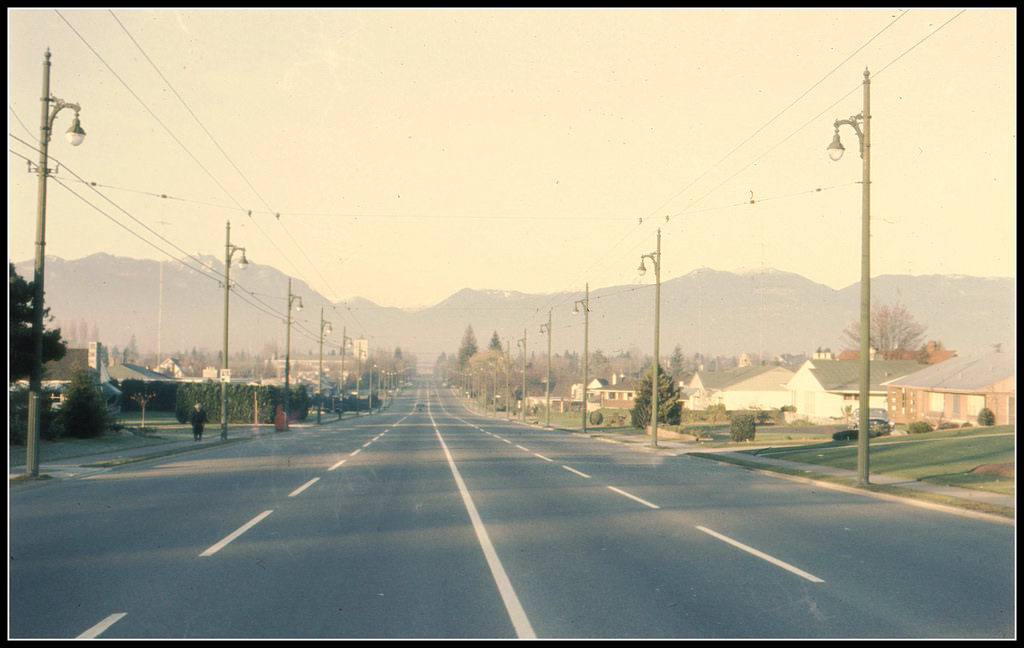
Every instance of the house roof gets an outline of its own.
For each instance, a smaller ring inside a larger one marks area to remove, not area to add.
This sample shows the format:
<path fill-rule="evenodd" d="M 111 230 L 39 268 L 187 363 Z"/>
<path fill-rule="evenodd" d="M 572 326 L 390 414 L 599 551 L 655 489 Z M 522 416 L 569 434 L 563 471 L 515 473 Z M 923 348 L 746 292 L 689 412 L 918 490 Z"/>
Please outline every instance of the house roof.
<path fill-rule="evenodd" d="M 152 371 L 142 366 L 128 363 L 116 365 L 108 367 L 107 371 L 111 378 L 121 381 L 128 379 L 142 380 L 147 381 L 168 380 L 168 376 Z"/>
<path fill-rule="evenodd" d="M 758 391 L 782 390 L 794 372 L 788 368 L 771 365 L 761 365 L 757 366 L 740 367 L 722 371 L 698 371 L 694 377 L 699 380 L 704 389 L 713 390 L 736 389 L 740 387 L 745 390 Z"/>
<path fill-rule="evenodd" d="M 904 386 L 934 389 L 977 391 L 1007 378 L 1015 377 L 1015 358 L 1013 354 L 1001 353 L 992 353 L 979 356 L 954 357 L 944 362 L 927 367 L 888 383 L 894 386 Z"/>
<path fill-rule="evenodd" d="M 859 390 L 860 362 L 845 360 L 808 360 L 810 372 L 826 391 L 841 392 L 855 392 Z M 884 385 L 888 382 L 914 372 L 923 366 L 916 361 L 890 360 L 877 360 L 869 363 L 869 390 L 884 390 Z"/>
<path fill-rule="evenodd" d="M 47 381 L 71 381 L 72 373 L 75 367 L 82 369 L 90 369 L 89 362 L 89 350 L 84 348 L 67 348 L 64 356 L 59 360 L 49 361 L 43 364 L 42 380 Z"/>

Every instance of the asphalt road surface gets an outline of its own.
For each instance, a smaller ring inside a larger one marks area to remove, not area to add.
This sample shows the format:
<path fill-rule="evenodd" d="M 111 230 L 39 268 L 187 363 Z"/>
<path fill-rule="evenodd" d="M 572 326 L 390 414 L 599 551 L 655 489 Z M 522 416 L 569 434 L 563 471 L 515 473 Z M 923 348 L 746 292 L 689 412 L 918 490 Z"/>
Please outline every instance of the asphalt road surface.
<path fill-rule="evenodd" d="M 126 466 L 84 478 L 9 491 L 9 638 L 1015 638 L 1015 532 L 1014 527 L 773 477 L 685 456 L 677 457 L 468 413 L 443 386 L 421 377 L 382 412 Z"/>

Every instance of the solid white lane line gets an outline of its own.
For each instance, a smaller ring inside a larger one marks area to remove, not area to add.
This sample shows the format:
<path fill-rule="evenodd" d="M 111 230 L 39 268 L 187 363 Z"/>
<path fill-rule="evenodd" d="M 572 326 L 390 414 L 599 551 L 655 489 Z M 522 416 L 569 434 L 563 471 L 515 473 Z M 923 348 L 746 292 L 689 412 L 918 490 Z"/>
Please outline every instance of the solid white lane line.
<path fill-rule="evenodd" d="M 347 461 L 347 459 L 343 459 L 332 465 L 329 469 L 328 467 L 328 471 L 332 471 L 341 466 Z"/>
<path fill-rule="evenodd" d="M 787 563 L 730 538 L 705 527 L 701 526 L 697 526 L 696 528 L 710 535 L 762 559 L 804 578 L 809 581 L 819 583 L 824 582 L 824 580 L 797 568 Z"/>
<path fill-rule="evenodd" d="M 301 493 L 320 479 L 319 477 L 315 477 L 310 480 L 289 494 L 289 497 L 294 497 Z"/>
<path fill-rule="evenodd" d="M 126 615 L 125 611 L 120 613 L 115 613 L 110 615 L 100 622 L 77 636 L 76 639 L 89 639 L 98 637 L 103 632 Z"/>
<path fill-rule="evenodd" d="M 517 638 L 537 638 L 488 535 L 469 492 L 460 474 L 452 456 L 435 422 L 434 428 L 448 462 L 451 471 L 471 520 L 475 532 L 503 601 L 517 634 Z"/>
<path fill-rule="evenodd" d="M 240 536 L 249 529 L 273 512 L 272 510 L 266 510 L 223 539 L 200 554 L 200 557 L 204 557 L 211 556 L 216 553 L 225 546 Z"/>
<path fill-rule="evenodd" d="M 625 496 L 653 509 L 659 509 L 659 506 L 649 502 L 622 490 L 612 486 L 608 486 L 609 489 L 622 495 Z"/>
<path fill-rule="evenodd" d="M 563 468 L 580 476 L 586 478 L 590 479 L 590 476 L 566 465 L 562 465 Z"/>
<path fill-rule="evenodd" d="M 532 453 L 537 457 L 549 462 L 553 462 L 553 460 L 549 458 L 538 453 Z"/>

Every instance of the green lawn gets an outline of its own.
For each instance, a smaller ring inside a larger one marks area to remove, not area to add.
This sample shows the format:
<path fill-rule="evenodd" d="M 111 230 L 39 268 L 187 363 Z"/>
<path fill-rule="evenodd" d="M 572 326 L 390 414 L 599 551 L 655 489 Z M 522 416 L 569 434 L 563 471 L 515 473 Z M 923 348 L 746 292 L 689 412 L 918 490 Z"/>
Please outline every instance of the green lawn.
<path fill-rule="evenodd" d="M 993 428 L 939 431 L 926 434 L 874 439 L 870 443 L 869 472 L 891 475 L 915 480 L 982 490 L 1011 495 L 1015 493 L 1015 478 L 970 472 L 983 464 L 1015 462 L 1015 441 L 1014 426 L 997 426 Z M 857 443 L 852 442 L 831 442 L 807 447 L 764 450 L 758 454 L 792 461 L 836 467 L 855 471 L 857 467 Z"/>

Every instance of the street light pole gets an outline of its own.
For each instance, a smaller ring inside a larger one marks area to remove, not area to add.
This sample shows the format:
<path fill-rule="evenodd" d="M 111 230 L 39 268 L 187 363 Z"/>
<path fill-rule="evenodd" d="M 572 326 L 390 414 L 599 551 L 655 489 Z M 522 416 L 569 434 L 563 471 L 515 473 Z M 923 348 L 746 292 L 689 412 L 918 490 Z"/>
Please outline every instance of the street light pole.
<path fill-rule="evenodd" d="M 858 466 L 857 477 L 859 485 L 867 485 L 869 481 L 870 347 L 870 117 L 870 74 L 867 67 L 863 74 L 863 111 L 845 120 L 834 121 L 835 134 L 832 142 L 827 148 L 831 159 L 836 162 L 842 157 L 844 150 L 839 137 L 839 126 L 850 125 L 858 136 L 862 161 L 861 277 L 859 397 L 858 428 Z"/>
<path fill-rule="evenodd" d="M 589 283 L 586 284 L 585 299 L 575 301 L 573 313 L 578 314 L 578 306 L 582 305 L 584 310 L 585 318 L 585 337 L 583 367 L 582 404 L 582 433 L 587 435 L 587 393 L 588 371 L 589 349 Z"/>
<path fill-rule="evenodd" d="M 239 264 L 239 268 L 244 268 L 248 263 L 245 254 L 245 248 L 233 246 L 230 241 L 230 223 L 228 219 L 226 226 L 225 276 L 224 281 L 225 290 L 224 301 L 223 341 L 222 360 L 222 370 L 220 378 L 221 386 L 221 439 L 225 441 L 228 437 L 227 394 L 228 379 L 229 375 L 228 370 L 229 306 L 230 284 L 230 274 L 231 260 L 234 253 L 238 251 L 242 251 L 242 257 Z"/>
<path fill-rule="evenodd" d="M 521 423 L 525 423 L 525 414 L 527 401 L 526 384 L 527 386 L 526 375 L 526 369 L 527 335 L 527 331 L 524 327 L 524 335 L 522 339 L 518 341 L 523 349 L 523 364 L 522 372 L 523 378 L 520 413 L 520 417 Z"/>
<path fill-rule="evenodd" d="M 545 427 L 550 427 L 550 380 L 551 374 L 550 370 L 551 362 L 551 330 L 552 310 L 549 308 L 549 321 L 545 324 L 541 324 L 540 329 L 541 333 L 547 332 L 548 340 L 547 371 L 545 383 L 546 407 Z"/>
<path fill-rule="evenodd" d="M 69 103 L 50 95 L 50 50 L 47 49 L 44 57 L 40 138 L 39 148 L 37 212 L 32 307 L 32 331 L 33 359 L 30 371 L 27 429 L 26 474 L 32 477 L 38 476 L 39 466 L 38 448 L 40 436 L 40 405 L 43 346 L 45 224 L 46 209 L 46 184 L 49 173 L 48 164 L 48 147 L 55 118 L 63 108 L 75 109 L 75 119 L 66 134 L 72 146 L 79 146 L 86 135 L 79 122 L 80 105 Z M 51 112 L 50 103 L 54 104 Z"/>
<path fill-rule="evenodd" d="M 325 332 L 325 327 L 327 334 L 331 333 L 331 323 L 323 319 L 323 308 L 321 308 L 320 325 L 319 354 L 318 383 L 317 425 L 321 424 L 322 396 L 322 383 L 323 361 L 323 344 Z"/>
<path fill-rule="evenodd" d="M 303 307 L 302 301 L 300 296 L 292 294 L 292 278 L 289 276 L 288 289 L 288 296 L 286 326 L 286 353 L 285 376 L 284 410 L 285 418 L 285 429 L 289 429 L 290 419 L 290 344 L 291 314 L 292 306 L 295 300 L 299 300 L 295 311 L 301 311 Z"/>
<path fill-rule="evenodd" d="M 659 228 L 657 232 L 657 245 L 655 253 L 642 255 L 641 262 L 638 271 L 642 276 L 646 271 L 643 260 L 647 258 L 651 259 L 655 269 L 656 282 L 654 328 L 654 358 L 652 372 L 652 386 L 651 441 L 651 448 L 657 448 L 658 420 L 658 395 L 660 371 L 659 358 L 660 294 L 661 233 Z"/>

